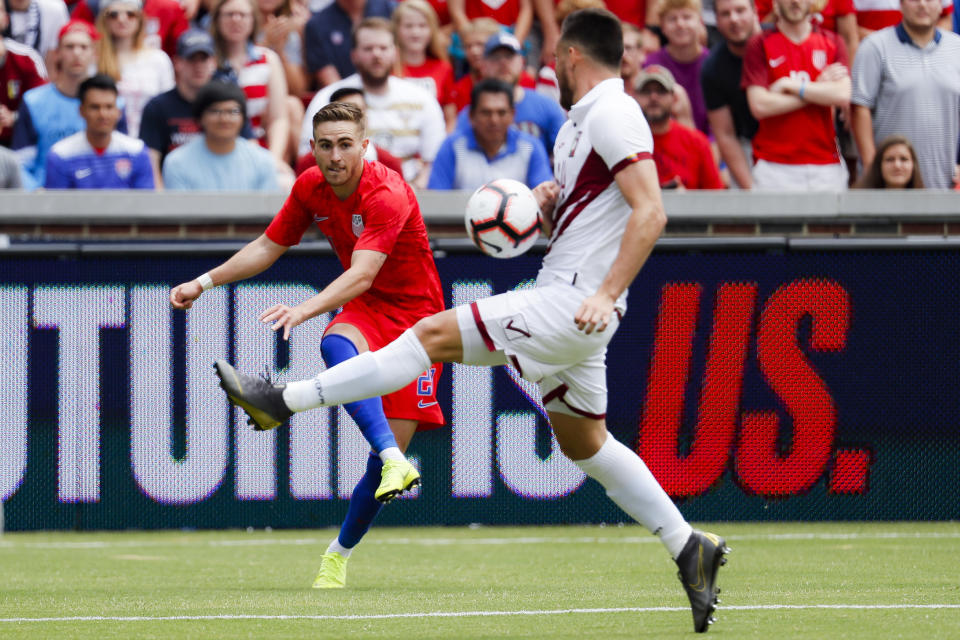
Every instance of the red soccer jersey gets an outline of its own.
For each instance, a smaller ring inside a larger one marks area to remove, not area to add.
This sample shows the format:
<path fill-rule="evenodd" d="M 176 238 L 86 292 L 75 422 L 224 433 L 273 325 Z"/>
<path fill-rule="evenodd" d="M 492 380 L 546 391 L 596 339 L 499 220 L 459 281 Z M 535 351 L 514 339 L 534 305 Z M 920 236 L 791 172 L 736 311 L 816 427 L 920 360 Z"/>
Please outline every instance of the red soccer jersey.
<path fill-rule="evenodd" d="M 42 59 L 36 51 L 27 46 L 8 38 L 4 38 L 4 43 L 6 54 L 0 65 L 0 104 L 16 113 L 22 101 L 23 94 L 28 90 L 47 83 L 46 72 Z M 10 146 L 13 134 L 13 127 L 0 128 L 0 145 Z"/>
<path fill-rule="evenodd" d="M 684 126 L 671 119 L 667 133 L 653 135 L 654 145 L 653 157 L 656 165 L 661 186 L 669 188 L 681 184 L 687 189 L 723 189 L 724 186 L 715 163 L 708 139 L 702 132 Z"/>
<path fill-rule="evenodd" d="M 767 88 L 781 77 L 797 77 L 815 81 L 828 65 L 837 62 L 848 66 L 847 52 L 843 43 L 835 33 L 814 28 L 812 32 L 801 44 L 794 43 L 777 30 L 762 33 L 755 36 L 748 42 L 743 60 L 742 87 L 759 86 Z M 800 109 L 788 113 L 761 119 L 753 143 L 754 158 L 782 164 L 832 164 L 840 161 L 831 107 L 808 103 Z"/>
<path fill-rule="evenodd" d="M 265 232 L 269 239 L 284 246 L 292 246 L 298 243 L 309 226 L 314 222 L 328 239 L 345 269 L 349 268 L 353 251 L 370 250 L 385 253 L 388 257 L 368 290 L 358 297 L 368 308 L 381 311 L 384 321 L 411 327 L 418 319 L 443 310 L 443 299 L 440 281 L 428 242 L 426 228 L 414 193 L 400 175 L 376 162 L 364 162 L 363 173 L 356 191 L 343 202 L 336 196 L 317 166 L 307 170 L 296 181 L 285 203 Z"/>
<path fill-rule="evenodd" d="M 814 14 L 814 22 L 818 24 L 823 29 L 835 32 L 837 31 L 836 21 L 838 17 L 856 13 L 856 11 L 853 0 L 827 0 L 826 4 L 818 13 Z M 756 0 L 755 4 L 757 13 L 761 20 L 773 14 L 773 0 Z"/>
<path fill-rule="evenodd" d="M 507 26 L 511 26 L 515 24 L 519 14 L 520 8 L 520 4 L 519 0 L 466 0 L 464 9 L 468 19 L 472 20 L 476 18 L 485 17 L 492 18 L 502 25 Z"/>

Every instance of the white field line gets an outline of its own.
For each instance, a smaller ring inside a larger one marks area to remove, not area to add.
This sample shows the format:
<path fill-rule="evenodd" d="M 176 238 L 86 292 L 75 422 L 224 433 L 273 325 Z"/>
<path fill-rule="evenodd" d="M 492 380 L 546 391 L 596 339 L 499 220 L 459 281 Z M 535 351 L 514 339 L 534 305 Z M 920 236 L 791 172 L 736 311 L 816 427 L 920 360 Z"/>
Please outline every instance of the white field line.
<path fill-rule="evenodd" d="M 485 611 L 403 613 L 359 615 L 270 615 L 234 614 L 183 616 L 85 616 L 0 618 L 0 622 L 26 623 L 31 622 L 149 622 L 172 621 L 259 620 L 357 621 L 411 618 L 448 618 L 514 616 L 543 616 L 579 614 L 685 612 L 689 611 L 688 607 L 623 607 L 619 608 L 578 608 L 547 610 Z M 896 610 L 917 609 L 960 609 L 960 604 L 876 604 L 872 605 L 840 604 L 774 605 L 739 605 L 723 606 L 720 611 L 811 610 L 853 610 L 876 609 Z"/>
<path fill-rule="evenodd" d="M 212 547 L 229 546 L 303 546 L 329 543 L 329 538 L 258 538 L 233 539 L 200 541 L 185 539 L 173 541 L 151 540 L 117 540 L 26 542 L 13 541 L 8 538 L 0 539 L 0 549 L 26 548 L 83 550 L 91 549 L 161 547 L 203 545 Z M 659 542 L 658 537 L 648 536 L 538 536 L 463 538 L 439 537 L 405 537 L 364 540 L 364 545 L 468 546 L 525 545 L 554 544 L 645 544 Z M 960 531 L 952 532 L 933 532 L 801 533 L 753 534 L 724 536 L 728 542 L 794 540 L 803 541 L 857 540 L 938 539 L 960 539 Z"/>

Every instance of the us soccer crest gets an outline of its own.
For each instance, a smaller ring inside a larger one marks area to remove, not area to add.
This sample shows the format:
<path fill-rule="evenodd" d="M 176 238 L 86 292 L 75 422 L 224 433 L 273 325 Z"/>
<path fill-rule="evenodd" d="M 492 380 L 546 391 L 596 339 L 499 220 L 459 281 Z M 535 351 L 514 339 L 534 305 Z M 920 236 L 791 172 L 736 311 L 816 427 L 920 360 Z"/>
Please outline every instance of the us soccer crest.
<path fill-rule="evenodd" d="M 817 70 L 822 70 L 826 66 L 827 62 L 827 55 L 825 50 L 818 50 L 820 49 L 812 51 L 812 62 L 814 66 Z"/>
<path fill-rule="evenodd" d="M 352 214 L 352 230 L 356 237 L 360 237 L 364 229 L 363 219 L 361 214 Z"/>
<path fill-rule="evenodd" d="M 126 158 L 121 158 L 115 161 L 115 169 L 116 173 L 120 178 L 125 179 L 129 177 L 132 172 L 132 161 Z"/>

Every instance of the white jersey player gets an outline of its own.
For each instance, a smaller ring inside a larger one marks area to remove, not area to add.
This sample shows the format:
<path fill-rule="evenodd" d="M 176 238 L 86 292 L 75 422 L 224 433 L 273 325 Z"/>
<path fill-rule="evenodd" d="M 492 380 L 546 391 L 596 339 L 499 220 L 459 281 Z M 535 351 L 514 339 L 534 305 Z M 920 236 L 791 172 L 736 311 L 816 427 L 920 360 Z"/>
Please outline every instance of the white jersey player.
<path fill-rule="evenodd" d="M 405 386 L 436 361 L 495 366 L 512 363 L 525 379 L 539 382 L 552 429 L 564 454 L 605 488 L 608 496 L 627 513 L 657 535 L 680 567 L 680 578 L 690 599 L 696 631 L 707 631 L 716 607 L 716 576 L 728 550 L 721 537 L 693 530 L 640 458 L 606 431 L 605 349 L 626 310 L 626 291 L 650 253 L 665 223 L 652 147 L 652 136 L 637 104 L 625 94 L 619 72 L 623 37 L 619 20 L 610 11 L 589 9 L 572 13 L 565 19 L 557 49 L 557 71 L 562 104 L 571 114 L 559 133 L 554 150 L 555 173 L 560 183 L 543 183 L 534 190 L 551 233 L 549 247 L 535 288 L 501 294 L 422 319 L 393 342 L 378 351 L 364 353 L 307 380 L 278 385 L 238 372 L 222 360 L 216 366 L 227 395 L 256 421 L 283 421 L 294 412 L 382 395 Z"/>

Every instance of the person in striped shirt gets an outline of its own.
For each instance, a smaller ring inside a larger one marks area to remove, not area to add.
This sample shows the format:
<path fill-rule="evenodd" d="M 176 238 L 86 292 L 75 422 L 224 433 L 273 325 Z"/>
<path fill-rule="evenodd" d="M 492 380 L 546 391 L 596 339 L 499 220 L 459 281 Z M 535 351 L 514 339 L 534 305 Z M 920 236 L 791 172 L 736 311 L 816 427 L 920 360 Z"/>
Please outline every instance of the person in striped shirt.
<path fill-rule="evenodd" d="M 948 189 L 953 185 L 960 126 L 960 35 L 938 28 L 940 0 L 901 0 L 903 19 L 899 25 L 883 29 L 870 35 L 862 42 L 853 67 L 852 121 L 854 137 L 859 150 L 862 165 L 867 168 L 874 159 L 876 144 L 891 135 L 905 135 L 915 146 L 924 184 L 927 188 Z"/>

